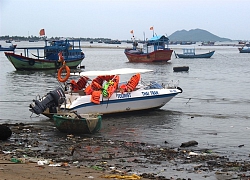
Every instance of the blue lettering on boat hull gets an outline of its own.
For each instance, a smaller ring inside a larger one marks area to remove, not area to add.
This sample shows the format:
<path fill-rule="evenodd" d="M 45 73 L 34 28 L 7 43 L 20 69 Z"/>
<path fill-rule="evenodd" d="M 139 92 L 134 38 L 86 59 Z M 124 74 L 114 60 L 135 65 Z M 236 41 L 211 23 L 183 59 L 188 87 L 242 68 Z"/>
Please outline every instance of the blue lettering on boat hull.
<path fill-rule="evenodd" d="M 128 93 L 124 94 L 116 94 L 116 96 L 118 99 L 131 98 L 131 93 Z"/>
<path fill-rule="evenodd" d="M 150 91 L 148 92 L 141 92 L 142 94 L 142 96 L 149 96 L 152 95 L 150 96 L 159 95 L 159 92 L 157 91 Z"/>

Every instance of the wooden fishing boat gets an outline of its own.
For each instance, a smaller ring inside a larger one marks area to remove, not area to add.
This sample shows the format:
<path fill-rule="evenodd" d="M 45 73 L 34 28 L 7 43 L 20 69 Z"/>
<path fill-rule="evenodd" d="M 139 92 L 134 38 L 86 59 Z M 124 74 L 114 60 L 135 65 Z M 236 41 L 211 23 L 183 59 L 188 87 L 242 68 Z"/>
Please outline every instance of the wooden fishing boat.
<path fill-rule="evenodd" d="M 215 51 L 212 51 L 207 53 L 201 54 L 197 54 L 195 53 L 195 49 L 183 49 L 183 54 L 175 54 L 176 58 L 178 57 L 179 58 L 209 58 L 213 55 Z"/>
<path fill-rule="evenodd" d="M 82 61 L 85 57 L 84 53 L 82 52 L 80 44 L 80 40 L 69 40 L 65 39 L 67 40 L 57 40 L 53 41 L 49 44 L 47 40 L 45 40 L 45 46 L 43 47 L 33 47 L 15 48 L 18 49 L 22 49 L 23 53 L 18 54 L 14 52 L 5 52 L 5 54 L 8 59 L 13 65 L 17 70 L 40 70 L 57 69 L 63 64 L 60 62 L 58 62 L 59 58 L 59 53 L 62 53 L 62 55 L 65 61 L 70 68 L 76 68 Z"/>
<path fill-rule="evenodd" d="M 12 45 L 8 47 L 2 47 L 0 44 L 0 51 L 14 51 L 17 45 Z"/>
<path fill-rule="evenodd" d="M 138 63 L 141 62 L 145 63 L 160 62 L 166 62 L 172 59 L 171 58 L 171 57 L 173 50 L 172 50 L 168 48 L 169 40 L 166 36 L 162 35 L 163 36 L 155 36 L 153 37 L 145 43 L 143 44 L 143 48 L 141 49 L 137 47 L 139 43 L 135 42 L 133 44 L 133 48 L 126 48 L 124 52 L 130 62 L 134 62 Z"/>
<path fill-rule="evenodd" d="M 90 134 L 98 132 L 101 128 L 102 123 L 102 119 L 101 115 L 97 114 L 78 114 L 75 112 L 71 112 L 67 113 L 58 113 L 53 115 L 54 124 L 59 131 L 64 133 L 83 134 Z"/>

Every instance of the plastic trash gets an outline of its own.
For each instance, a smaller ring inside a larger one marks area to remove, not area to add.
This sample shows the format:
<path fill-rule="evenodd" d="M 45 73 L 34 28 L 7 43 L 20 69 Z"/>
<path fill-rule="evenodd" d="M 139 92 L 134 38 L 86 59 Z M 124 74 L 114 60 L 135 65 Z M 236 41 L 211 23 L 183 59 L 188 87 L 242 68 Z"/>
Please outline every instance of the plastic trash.
<path fill-rule="evenodd" d="M 50 164 L 49 163 L 49 161 L 47 160 L 40 160 L 36 162 L 38 163 L 37 164 L 41 166 L 46 165 Z"/>
<path fill-rule="evenodd" d="M 48 165 L 54 167 L 58 167 L 62 166 L 62 163 L 57 163 L 55 164 L 50 164 Z"/>
<path fill-rule="evenodd" d="M 16 163 L 21 163 L 21 161 L 17 158 L 11 158 L 11 160 L 9 161 Z"/>

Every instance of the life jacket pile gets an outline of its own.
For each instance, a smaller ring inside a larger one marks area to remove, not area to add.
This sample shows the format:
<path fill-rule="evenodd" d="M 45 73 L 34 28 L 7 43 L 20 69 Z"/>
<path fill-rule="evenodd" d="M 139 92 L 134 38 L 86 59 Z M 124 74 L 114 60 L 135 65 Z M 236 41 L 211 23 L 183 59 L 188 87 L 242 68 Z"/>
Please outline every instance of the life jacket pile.
<path fill-rule="evenodd" d="M 126 92 L 130 92 L 134 90 L 138 84 L 140 80 L 140 74 L 138 73 L 134 75 L 133 75 L 130 80 L 129 80 L 127 84 L 122 84 L 120 87 L 120 91 L 121 93 Z"/>
<path fill-rule="evenodd" d="M 83 89 L 83 87 L 84 89 L 87 83 L 89 78 L 84 76 L 83 77 L 79 77 L 81 78 L 76 82 L 75 80 L 71 80 L 70 82 L 72 90 L 73 91 L 75 92 Z"/>
<path fill-rule="evenodd" d="M 91 84 L 90 85 L 86 87 L 85 92 L 88 95 L 92 94 L 91 95 L 91 102 L 95 103 L 96 104 L 100 104 L 100 97 L 102 93 L 104 97 L 106 97 L 110 98 L 113 93 L 117 88 L 119 81 L 119 76 L 109 75 L 105 76 L 98 76 L 94 79 L 93 79 Z M 104 81 L 107 81 L 107 83 L 103 88 L 102 86 Z"/>
<path fill-rule="evenodd" d="M 110 98 L 114 92 L 118 87 L 119 81 L 119 76 L 115 76 L 112 80 L 110 80 L 105 84 L 103 89 L 102 92 L 103 96 L 106 97 Z"/>

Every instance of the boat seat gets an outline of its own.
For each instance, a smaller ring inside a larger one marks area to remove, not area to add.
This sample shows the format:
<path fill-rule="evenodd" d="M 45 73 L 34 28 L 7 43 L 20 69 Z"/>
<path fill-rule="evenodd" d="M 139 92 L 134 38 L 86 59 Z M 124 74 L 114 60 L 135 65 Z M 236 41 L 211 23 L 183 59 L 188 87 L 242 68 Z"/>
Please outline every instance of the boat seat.
<path fill-rule="evenodd" d="M 86 95 L 86 94 L 84 90 L 77 90 L 79 91 L 72 92 L 70 91 L 71 92 L 68 91 L 63 92 L 66 94 L 77 93 L 81 96 Z"/>

